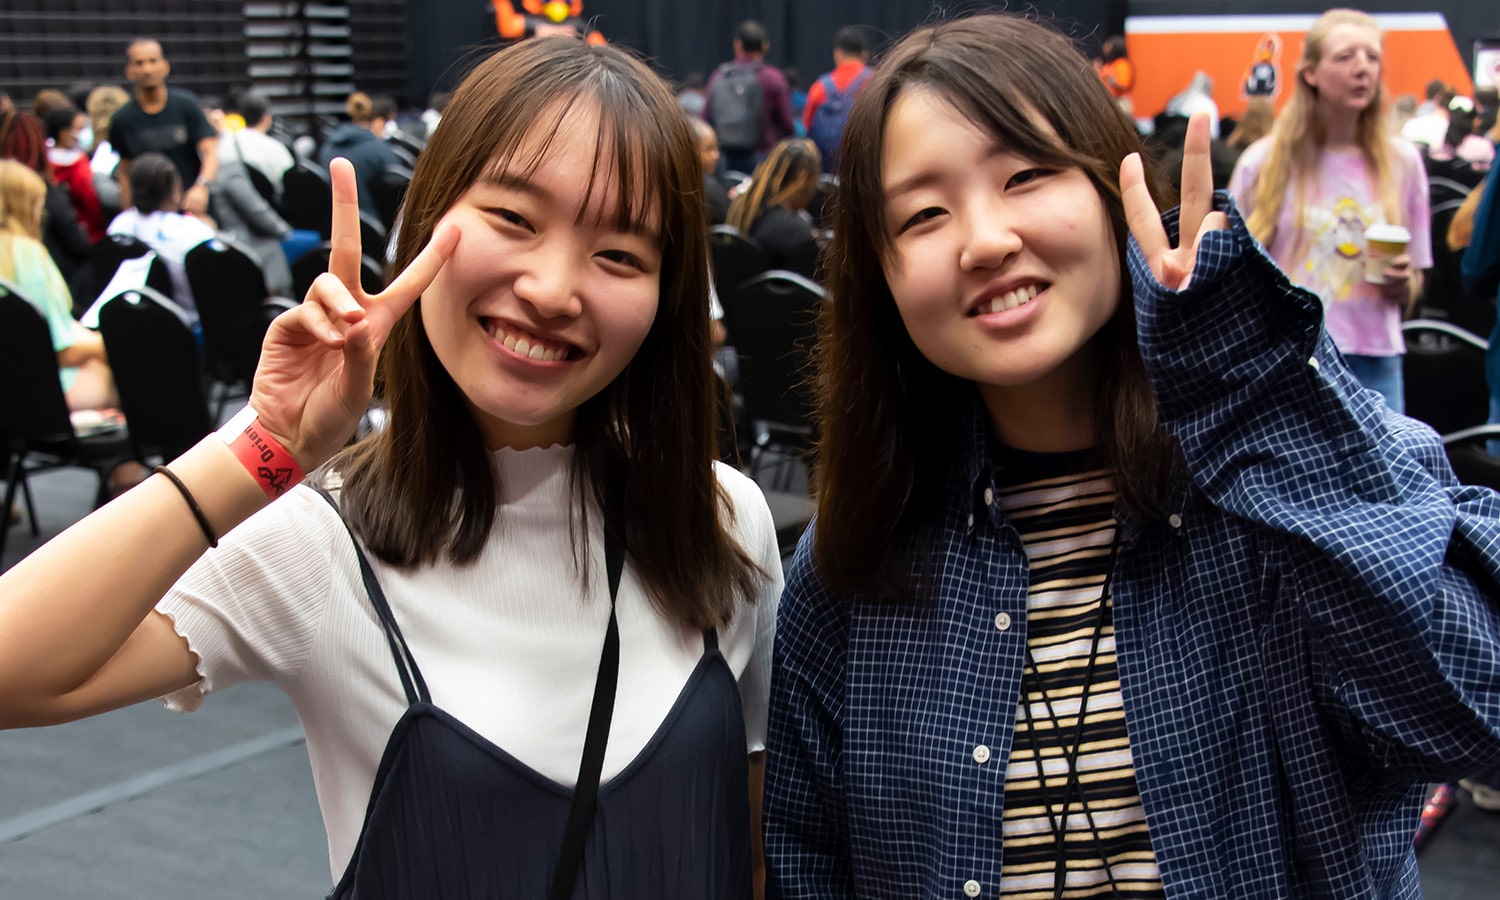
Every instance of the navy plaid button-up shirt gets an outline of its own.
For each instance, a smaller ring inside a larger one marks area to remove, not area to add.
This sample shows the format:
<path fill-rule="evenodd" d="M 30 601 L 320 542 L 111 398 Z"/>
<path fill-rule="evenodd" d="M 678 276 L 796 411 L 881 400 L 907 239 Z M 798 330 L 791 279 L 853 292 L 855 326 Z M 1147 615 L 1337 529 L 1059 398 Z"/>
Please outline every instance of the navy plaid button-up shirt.
<path fill-rule="evenodd" d="M 1420 891 L 1411 842 L 1425 780 L 1444 780 L 1500 761 L 1500 496 L 1455 482 L 1438 438 L 1422 424 L 1386 412 L 1379 396 L 1359 388 L 1323 331 L 1318 298 L 1292 286 L 1250 236 L 1222 194 L 1233 227 L 1204 238 L 1189 289 L 1170 293 L 1153 279 L 1133 241 L 1130 256 L 1140 343 L 1164 424 L 1180 443 L 1185 466 L 1163 522 L 1121 517 L 1122 540 L 1113 581 L 1119 668 L 1129 737 L 1153 846 L 1168 897 L 1416 897 Z M 806 537 L 798 550 L 781 604 L 770 720 L 765 813 L 770 895 L 785 898 L 994 897 L 1001 873 L 1003 791 L 1026 643 L 1027 566 L 1016 532 L 989 498 L 994 474 L 985 420 L 977 405 L 951 470 L 934 548 L 938 603 L 908 604 L 831 594 L 820 583 Z M 981 744 L 993 750 L 983 763 L 972 752 Z"/>

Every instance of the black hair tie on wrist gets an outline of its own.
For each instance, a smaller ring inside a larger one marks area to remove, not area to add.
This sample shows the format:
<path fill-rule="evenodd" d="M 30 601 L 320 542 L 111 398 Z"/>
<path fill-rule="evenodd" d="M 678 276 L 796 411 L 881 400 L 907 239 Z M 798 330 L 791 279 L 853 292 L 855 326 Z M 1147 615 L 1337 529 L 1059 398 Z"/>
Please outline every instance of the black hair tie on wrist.
<path fill-rule="evenodd" d="M 210 549 L 217 547 L 217 539 L 204 513 L 194 497 L 182 480 L 165 465 L 154 466 L 153 472 L 161 474 L 167 477 L 177 489 L 186 502 L 199 525 L 208 543 Z"/>

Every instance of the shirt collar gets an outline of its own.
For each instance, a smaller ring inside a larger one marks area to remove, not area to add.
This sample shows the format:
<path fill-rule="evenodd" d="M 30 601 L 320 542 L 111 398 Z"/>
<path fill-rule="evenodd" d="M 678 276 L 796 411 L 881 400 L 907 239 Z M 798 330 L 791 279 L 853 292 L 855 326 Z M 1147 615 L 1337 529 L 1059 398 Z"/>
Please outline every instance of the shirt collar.
<path fill-rule="evenodd" d="M 987 516 L 996 526 L 1004 517 L 995 503 L 996 489 L 996 469 L 999 459 L 999 446 L 992 429 L 988 413 L 976 389 L 971 395 L 965 408 L 958 418 L 954 436 L 960 448 L 960 473 L 969 514 L 968 523 L 971 534 L 975 523 Z M 1178 529 L 1190 504 L 1192 485 L 1183 462 L 1179 455 L 1172 460 L 1169 484 L 1162 515 Z M 1147 517 L 1132 512 L 1117 504 L 1116 516 L 1122 542 L 1131 542 L 1147 524 Z"/>

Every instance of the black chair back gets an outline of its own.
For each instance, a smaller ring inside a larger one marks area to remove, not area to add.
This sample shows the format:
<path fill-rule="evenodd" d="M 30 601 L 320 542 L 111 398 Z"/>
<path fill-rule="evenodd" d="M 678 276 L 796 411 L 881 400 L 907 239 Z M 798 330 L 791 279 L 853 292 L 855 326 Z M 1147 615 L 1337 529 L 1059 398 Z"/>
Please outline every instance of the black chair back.
<path fill-rule="evenodd" d="M 0 392 L 0 441 L 5 451 L 6 484 L 3 509 L 12 510 L 19 491 L 25 498 L 33 535 L 39 534 L 36 511 L 28 484 L 28 474 L 62 466 L 91 467 L 97 475 L 96 508 L 108 500 L 108 476 L 115 466 L 131 457 L 128 435 L 122 426 L 108 423 L 83 437 L 75 432 L 59 376 L 57 359 L 46 320 L 16 286 L 0 278 L 0 379 L 13 389 Z M 0 555 L 3 551 L 9 527 L 0 530 Z"/>
<path fill-rule="evenodd" d="M 15 285 L 0 279 L 0 382 L 10 387 L 0 392 L 0 436 L 8 442 L 60 442 L 72 439 L 74 434 L 65 397 L 59 377 L 57 357 L 46 320 Z"/>
<path fill-rule="evenodd" d="M 330 242 L 325 241 L 302 255 L 291 266 L 294 294 L 298 297 L 305 297 L 313 281 L 321 274 L 327 271 L 332 247 Z M 367 293 L 377 293 L 384 289 L 384 277 L 382 265 L 366 253 L 361 259 L 361 285 Z"/>
<path fill-rule="evenodd" d="M 282 201 L 285 208 L 287 221 L 295 228 L 316 231 L 326 239 L 331 235 L 332 213 L 332 191 L 330 177 L 326 169 L 310 162 L 300 162 L 284 173 Z"/>
<path fill-rule="evenodd" d="M 91 250 L 86 266 L 70 286 L 73 293 L 73 311 L 75 318 L 80 318 L 95 302 L 106 288 L 123 261 L 144 256 L 153 250 L 143 241 L 131 235 L 109 234 L 96 243 Z M 173 289 L 170 275 L 164 263 L 159 259 L 150 264 L 145 285 L 171 298 Z"/>
<path fill-rule="evenodd" d="M 1430 232 L 1433 266 L 1427 273 L 1420 305 L 1421 315 L 1448 321 L 1476 334 L 1489 334 L 1495 321 L 1493 298 L 1471 297 L 1464 289 L 1460 268 L 1462 252 L 1449 249 L 1446 239 L 1448 229 L 1456 212 L 1471 191 L 1482 182 L 1484 175 L 1462 160 L 1436 161 L 1428 159 L 1426 163 L 1429 175 Z"/>
<path fill-rule="evenodd" d="M 721 300 L 730 296 L 741 284 L 768 270 L 770 266 L 768 256 L 758 242 L 729 225 L 717 225 L 710 228 L 710 249 L 715 287 Z M 726 309 L 726 326 L 729 330 L 733 344 L 734 327 L 728 320 L 728 314 Z"/>
<path fill-rule="evenodd" d="M 125 292 L 105 300 L 99 312 L 100 327 L 137 458 L 172 460 L 214 429 L 199 350 L 185 311 L 160 294 L 148 288 Z"/>
<path fill-rule="evenodd" d="M 1402 325 L 1407 347 L 1403 363 L 1406 414 L 1427 423 L 1442 436 L 1485 423 L 1488 417 L 1489 395 L 1484 369 L 1484 356 L 1488 346 L 1487 341 L 1450 323 L 1432 320 L 1413 320 Z"/>
<path fill-rule="evenodd" d="M 827 296 L 816 284 L 794 273 L 774 269 L 751 279 L 723 300 L 727 320 L 734 321 L 734 343 L 739 359 L 739 389 L 743 395 L 746 418 L 792 430 L 807 429 L 811 420 L 810 396 L 805 386 L 818 313 Z"/>
<path fill-rule="evenodd" d="M 388 138 L 386 141 L 387 145 L 394 155 L 400 160 L 402 164 L 410 168 L 415 167 L 418 154 L 411 149 L 406 143 L 401 142 Z"/>
<path fill-rule="evenodd" d="M 389 166 L 381 173 L 372 186 L 376 208 L 375 212 L 388 230 L 393 230 L 407 188 L 412 177 L 411 169 L 401 166 Z"/>
<path fill-rule="evenodd" d="M 362 254 L 377 260 L 384 260 L 389 236 L 388 230 L 375 211 L 360 209 L 361 246 Z"/>
<path fill-rule="evenodd" d="M 802 276 L 812 282 L 821 284 L 823 277 L 821 246 L 815 241 L 807 241 L 792 249 L 784 259 L 785 270 Z"/>
<path fill-rule="evenodd" d="M 259 309 L 268 296 L 263 273 L 258 262 L 244 250 L 223 239 L 215 239 L 198 244 L 185 255 L 184 265 L 202 327 L 204 358 L 208 373 L 217 380 L 228 382 L 247 382 L 252 380 L 266 326 L 259 321 Z"/>

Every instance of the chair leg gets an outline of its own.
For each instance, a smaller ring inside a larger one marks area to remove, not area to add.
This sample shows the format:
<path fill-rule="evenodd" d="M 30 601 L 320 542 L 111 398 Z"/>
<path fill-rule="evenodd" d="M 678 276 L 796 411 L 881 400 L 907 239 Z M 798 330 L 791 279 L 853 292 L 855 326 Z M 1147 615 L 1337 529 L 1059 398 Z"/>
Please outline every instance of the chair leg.
<path fill-rule="evenodd" d="M 211 415 L 211 422 L 217 425 L 220 421 L 228 392 L 228 385 L 215 379 L 210 381 L 210 392 L 213 397 Z"/>
<path fill-rule="evenodd" d="M 778 490 L 785 492 L 789 491 L 795 471 L 792 455 L 783 450 L 778 467 Z"/>
<path fill-rule="evenodd" d="M 39 527 L 33 495 L 29 485 L 29 481 L 23 465 L 19 473 L 20 490 L 23 495 L 31 531 L 33 537 L 39 536 Z"/>
<path fill-rule="evenodd" d="M 14 503 L 20 472 L 20 455 L 11 452 L 9 459 L 5 500 L 5 514 L 7 518 L 7 527 L 0 534 L 0 557 L 3 557 L 4 550 L 10 529 L 9 515 Z M 32 519 L 35 528 L 34 515 Z"/>

